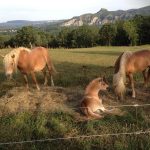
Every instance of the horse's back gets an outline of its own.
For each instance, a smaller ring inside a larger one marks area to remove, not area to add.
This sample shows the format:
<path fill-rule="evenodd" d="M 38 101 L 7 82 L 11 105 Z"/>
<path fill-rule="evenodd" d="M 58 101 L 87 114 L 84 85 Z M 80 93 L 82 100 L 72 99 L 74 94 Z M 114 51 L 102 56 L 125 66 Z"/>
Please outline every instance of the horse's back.
<path fill-rule="evenodd" d="M 128 72 L 136 72 L 145 70 L 146 68 L 150 66 L 150 50 L 139 50 L 141 51 L 137 51 L 133 53 L 127 62 L 127 68 Z"/>
<path fill-rule="evenodd" d="M 31 62 L 30 62 L 34 68 L 35 71 L 39 71 L 43 69 L 45 66 L 47 61 L 48 55 L 48 50 L 46 48 L 42 47 L 37 47 L 33 49 L 32 50 L 30 56 L 30 58 Z"/>
<path fill-rule="evenodd" d="M 150 57 L 150 50 L 139 50 L 141 51 L 137 51 L 133 53 L 133 56 L 138 57 Z"/>
<path fill-rule="evenodd" d="M 18 64 L 19 66 L 17 67 L 23 70 L 21 71 L 28 73 L 26 72 L 36 71 L 34 72 L 39 71 L 40 71 L 45 68 L 46 64 L 46 60 L 48 56 L 48 52 L 46 48 L 42 47 L 37 47 L 33 49 L 31 49 L 33 50 L 29 53 L 25 51 L 22 51 L 20 54 L 19 64 Z"/>
<path fill-rule="evenodd" d="M 34 48 L 33 48 L 31 52 L 32 54 L 32 55 L 36 56 L 41 55 L 39 56 L 44 55 L 48 55 L 48 50 L 46 48 L 42 47 L 36 47 Z"/>

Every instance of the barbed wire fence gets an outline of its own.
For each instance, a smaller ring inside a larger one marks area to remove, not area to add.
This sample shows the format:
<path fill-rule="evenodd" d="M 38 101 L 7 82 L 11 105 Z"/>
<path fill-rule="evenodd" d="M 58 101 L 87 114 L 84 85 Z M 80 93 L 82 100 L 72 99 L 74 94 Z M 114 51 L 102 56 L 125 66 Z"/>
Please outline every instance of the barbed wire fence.
<path fill-rule="evenodd" d="M 11 145 L 19 144 L 32 143 L 46 142 L 59 141 L 65 140 L 80 139 L 94 138 L 101 137 L 107 137 L 114 136 L 112 137 L 116 136 L 118 137 L 119 136 L 124 136 L 122 135 L 129 136 L 127 135 L 133 136 L 138 135 L 136 136 L 141 135 L 148 135 L 149 137 L 150 133 L 150 128 L 145 129 L 147 130 L 140 130 L 132 132 L 127 132 L 111 133 L 103 134 L 89 135 L 85 135 L 73 136 L 61 137 L 53 138 L 37 139 L 30 140 L 14 141 L 4 142 L 0 142 L 0 146 Z M 148 104 L 136 104 L 130 105 L 132 104 L 122 105 L 115 105 L 105 107 L 107 108 L 116 108 L 131 107 L 135 108 L 136 112 L 136 119 L 138 119 L 137 112 L 139 107 L 143 107 L 150 106 L 149 102 Z M 73 110 L 79 109 L 82 108 L 88 108 L 86 107 L 67 107 Z"/>
<path fill-rule="evenodd" d="M 62 137 L 58 138 L 51 138 L 43 139 L 35 140 L 19 141 L 10 142 L 0 143 L 0 146 L 5 145 L 21 144 L 29 143 L 42 142 L 48 142 L 60 140 L 64 140 L 77 139 L 93 138 L 98 137 L 103 137 L 114 136 L 129 135 L 135 135 L 146 134 L 150 134 L 150 129 L 146 130 L 148 131 L 142 131 L 130 132 L 116 133 L 106 134 L 90 135 L 84 135 L 80 136 L 68 137 L 60 138 Z"/>

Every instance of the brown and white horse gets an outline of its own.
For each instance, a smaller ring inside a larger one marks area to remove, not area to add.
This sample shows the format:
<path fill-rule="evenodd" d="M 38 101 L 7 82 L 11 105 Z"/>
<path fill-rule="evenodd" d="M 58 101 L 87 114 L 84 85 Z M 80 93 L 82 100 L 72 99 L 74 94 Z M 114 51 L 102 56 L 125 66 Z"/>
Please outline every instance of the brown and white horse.
<path fill-rule="evenodd" d="M 48 69 L 50 77 L 51 77 L 51 85 L 54 86 L 53 78 L 52 77 L 52 73 L 55 72 L 55 69 L 50 58 L 49 54 L 47 49 L 43 47 L 37 47 L 31 50 L 27 48 L 21 47 L 14 49 L 10 52 L 4 56 L 0 55 L 5 58 L 3 59 L 6 76 L 7 76 L 11 77 L 13 72 L 18 68 L 23 75 L 26 83 L 26 87 L 29 88 L 28 83 L 27 75 L 30 74 L 31 74 L 33 80 L 36 85 L 37 89 L 40 90 L 40 88 L 38 84 L 35 76 L 35 72 L 43 71 L 44 76 L 45 80 L 44 85 L 46 85 L 48 81 L 47 78 L 46 69 Z"/>
<path fill-rule="evenodd" d="M 135 92 L 134 83 L 133 74 L 136 72 L 142 72 L 144 77 L 144 83 L 146 87 L 147 85 L 149 80 L 150 74 L 150 50 L 143 50 L 134 52 L 127 51 L 125 52 L 120 55 L 117 59 L 115 63 L 115 73 L 113 77 L 113 84 L 115 92 L 115 93 L 118 97 L 119 98 L 123 99 L 123 98 L 125 91 L 126 87 L 125 86 L 126 80 L 126 76 L 128 77 L 132 88 L 132 97 L 135 98 L 136 96 Z M 147 74 L 147 70 L 148 68 L 148 72 Z"/>

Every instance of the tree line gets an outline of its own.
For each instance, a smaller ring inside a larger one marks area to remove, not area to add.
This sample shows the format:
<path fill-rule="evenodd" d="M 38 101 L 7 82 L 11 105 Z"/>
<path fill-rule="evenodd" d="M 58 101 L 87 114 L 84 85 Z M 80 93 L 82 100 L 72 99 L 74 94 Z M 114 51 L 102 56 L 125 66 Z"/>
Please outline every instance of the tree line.
<path fill-rule="evenodd" d="M 53 48 L 63 47 L 66 48 L 76 48 L 91 47 L 101 45 L 112 46 L 110 45 L 119 46 L 126 46 L 130 45 L 134 46 L 135 45 L 150 44 L 150 16 L 142 16 L 137 15 L 133 19 L 124 21 L 118 21 L 114 23 L 105 24 L 101 27 L 84 25 L 79 27 L 62 27 L 62 28 L 59 32 L 55 34 L 50 32 L 44 31 L 38 28 L 36 28 L 31 26 L 23 27 L 17 31 L 17 33 L 13 35 L 1 34 L 0 35 L 0 48 L 11 47 L 16 47 L 23 46 L 27 47 L 36 46 L 41 46 Z"/>

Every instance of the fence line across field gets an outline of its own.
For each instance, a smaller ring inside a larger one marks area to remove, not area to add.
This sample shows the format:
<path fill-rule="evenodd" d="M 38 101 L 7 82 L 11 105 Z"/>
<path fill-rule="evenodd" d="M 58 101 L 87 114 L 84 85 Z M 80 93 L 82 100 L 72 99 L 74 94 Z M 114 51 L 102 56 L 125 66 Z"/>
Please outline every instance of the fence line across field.
<path fill-rule="evenodd" d="M 0 143 L 0 146 L 6 145 L 21 144 L 29 143 L 44 142 L 48 142 L 62 140 L 80 139 L 89 138 L 104 137 L 111 136 L 115 136 L 130 135 L 135 135 L 146 134 L 150 134 L 150 129 L 149 129 L 145 131 L 141 131 L 131 132 L 113 133 L 104 134 L 92 135 L 85 135 L 70 137 L 66 137 L 50 138 L 45 139 L 33 140 L 19 141 L 15 141 Z M 150 106 L 150 104 L 136 104 L 130 105 L 131 104 L 127 105 L 118 105 L 106 106 L 107 109 L 108 107 L 112 108 L 127 107 L 135 107 L 135 108 L 139 107 Z M 88 107 L 67 107 L 71 109 L 87 108 Z"/>
<path fill-rule="evenodd" d="M 70 137 L 66 137 L 62 138 L 64 137 L 55 138 L 51 138 L 43 139 L 35 140 L 19 141 L 15 141 L 0 143 L 0 146 L 5 145 L 21 144 L 29 143 L 44 142 L 48 142 L 61 140 L 65 140 L 78 139 L 92 138 L 101 137 L 114 136 L 129 135 L 135 135 L 146 134 L 150 134 L 150 129 L 146 130 L 148 131 L 142 131 L 130 132 L 114 133 L 107 134 L 91 135 L 85 135 Z"/>
<path fill-rule="evenodd" d="M 128 107 L 133 107 L 138 108 L 139 107 L 150 106 L 150 104 L 148 103 L 146 104 L 132 104 L 118 105 L 107 105 L 109 106 L 105 105 L 107 106 L 104 105 L 105 108 L 115 108 Z M 89 108 L 87 107 L 71 107 L 67 106 L 67 108 L 75 110 L 82 108 Z M 44 110 L 44 108 L 40 108 L 39 106 L 39 110 Z M 32 108 L 28 108 L 30 109 L 23 109 L 26 110 L 32 110 Z M 60 110 L 60 107 L 59 108 Z"/>

